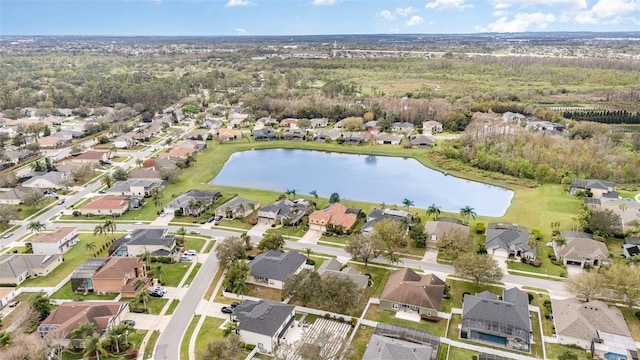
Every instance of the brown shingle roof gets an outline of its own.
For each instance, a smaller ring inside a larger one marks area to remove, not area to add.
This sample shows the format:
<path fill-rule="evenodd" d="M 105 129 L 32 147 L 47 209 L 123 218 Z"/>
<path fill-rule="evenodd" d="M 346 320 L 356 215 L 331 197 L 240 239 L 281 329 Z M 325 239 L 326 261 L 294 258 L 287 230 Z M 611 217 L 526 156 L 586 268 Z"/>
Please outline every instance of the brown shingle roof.
<path fill-rule="evenodd" d="M 593 301 L 582 303 L 574 298 L 562 300 L 552 300 L 552 306 L 556 329 L 556 333 L 560 336 L 565 336 L 587 340 L 590 340 L 597 337 L 596 331 L 598 330 L 621 335 L 630 336 L 630 331 L 621 312 L 618 308 L 608 305 L 600 301 Z"/>
<path fill-rule="evenodd" d="M 104 264 L 93 276 L 94 279 L 123 279 L 124 276 L 136 268 L 140 268 L 145 265 L 140 258 L 134 257 L 112 257 Z"/>
<path fill-rule="evenodd" d="M 390 275 L 387 284 L 380 297 L 381 300 L 416 306 L 429 309 L 440 310 L 441 303 L 444 291 L 445 285 L 444 281 L 432 274 L 422 275 L 417 274 L 412 270 L 408 268 L 404 268 L 395 271 Z"/>
<path fill-rule="evenodd" d="M 339 203 L 334 203 L 320 210 L 314 211 L 309 217 L 309 223 L 312 224 L 324 225 L 331 224 L 335 226 L 342 226 L 344 230 L 350 229 L 357 220 L 357 215 L 353 213 L 347 213 L 347 208 L 343 205 Z"/>
<path fill-rule="evenodd" d="M 95 160 L 97 161 L 102 160 L 107 152 L 89 150 L 83 153 L 73 157 L 73 159 L 88 160 Z"/>
<path fill-rule="evenodd" d="M 128 201 L 121 196 L 106 195 L 102 196 L 94 197 L 91 202 L 84 205 L 80 208 L 80 211 L 84 210 L 101 209 L 116 209 L 118 210 L 128 206 Z"/>
<path fill-rule="evenodd" d="M 123 302 L 64 302 L 57 308 L 43 321 L 41 325 L 60 325 L 55 331 L 61 334 L 65 338 L 69 338 L 71 332 L 82 323 L 87 323 L 96 325 L 97 330 L 101 332 L 105 331 L 111 319 L 129 305 Z"/>
<path fill-rule="evenodd" d="M 60 240 L 68 235 L 78 229 L 75 227 L 59 227 L 52 232 L 44 233 L 40 233 L 32 237 L 31 242 L 46 243 L 56 243 Z"/>

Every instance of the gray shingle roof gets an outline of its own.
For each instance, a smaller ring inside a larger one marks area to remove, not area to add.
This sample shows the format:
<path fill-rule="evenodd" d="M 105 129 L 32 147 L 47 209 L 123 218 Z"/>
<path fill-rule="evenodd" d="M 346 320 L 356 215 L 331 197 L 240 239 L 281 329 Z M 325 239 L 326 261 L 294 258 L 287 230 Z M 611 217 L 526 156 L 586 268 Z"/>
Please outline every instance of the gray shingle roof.
<path fill-rule="evenodd" d="M 238 329 L 241 330 L 269 336 L 273 337 L 293 312 L 295 307 L 292 305 L 263 300 L 258 302 L 250 300 L 246 300 L 245 302 L 237 306 L 234 315 L 239 322 Z"/>
<path fill-rule="evenodd" d="M 431 359 L 433 348 L 429 346 L 391 338 L 374 334 L 371 338 L 368 344 L 365 352 L 362 358 L 364 360 L 416 360 Z"/>
<path fill-rule="evenodd" d="M 597 330 L 603 331 L 615 334 L 629 336 L 631 335 L 623 315 L 619 309 L 608 305 L 600 301 L 593 301 L 582 303 L 574 298 L 562 300 L 552 300 L 552 306 L 556 331 L 559 336 L 565 336 L 587 340 L 591 340 L 597 337 Z"/>
<path fill-rule="evenodd" d="M 305 263 L 307 258 L 303 255 L 295 251 L 285 252 L 277 250 L 269 250 L 268 252 L 257 255 L 254 259 L 250 261 L 249 265 L 251 269 L 251 276 L 284 281 L 292 274 L 297 270 Z"/>
<path fill-rule="evenodd" d="M 596 179 L 580 179 L 574 178 L 571 183 L 571 187 L 581 188 L 588 189 L 601 189 L 606 190 L 615 187 L 616 185 L 615 183 L 604 180 Z"/>
<path fill-rule="evenodd" d="M 173 242 L 175 237 L 171 235 L 166 234 L 167 229 L 136 229 L 132 233 L 125 236 L 122 238 L 128 239 L 127 244 L 132 245 L 160 245 L 165 246 Z"/>
<path fill-rule="evenodd" d="M 59 258 L 59 254 L 53 255 L 16 254 L 7 254 L 3 255 L 0 255 L 0 277 L 17 277 L 26 271 L 32 269 L 39 269 L 44 268 Z"/>
<path fill-rule="evenodd" d="M 531 235 L 526 228 L 512 224 L 506 224 L 507 226 L 501 227 L 493 223 L 488 226 L 486 235 L 485 246 L 488 249 L 502 248 L 508 252 L 515 252 L 520 251 L 525 252 L 529 252 L 535 255 L 536 254 L 536 250 L 528 246 L 528 240 Z"/>

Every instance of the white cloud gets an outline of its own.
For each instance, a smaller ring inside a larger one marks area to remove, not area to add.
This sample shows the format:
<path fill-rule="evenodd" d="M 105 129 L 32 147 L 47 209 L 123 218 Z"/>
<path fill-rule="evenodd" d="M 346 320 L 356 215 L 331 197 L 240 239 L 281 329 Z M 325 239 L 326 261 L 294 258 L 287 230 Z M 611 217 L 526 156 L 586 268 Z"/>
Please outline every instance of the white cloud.
<path fill-rule="evenodd" d="M 599 22 L 600 20 L 609 19 L 609 21 L 614 21 L 616 17 L 622 16 L 626 14 L 640 10 L 640 0 L 600 0 L 589 10 L 581 11 L 575 16 L 575 21 L 579 23 L 590 23 L 594 24 Z M 609 18 L 614 18 L 613 20 Z"/>
<path fill-rule="evenodd" d="M 401 16 L 405 17 L 409 15 L 416 10 L 410 6 L 406 8 L 398 8 L 396 9 L 396 13 Z"/>
<path fill-rule="evenodd" d="M 395 15 L 394 17 L 390 10 L 382 10 L 380 13 L 376 14 L 376 16 L 381 17 L 385 19 L 390 21 L 395 19 Z"/>
<path fill-rule="evenodd" d="M 545 14 L 540 12 L 534 13 L 518 13 L 511 21 L 506 17 L 502 17 L 494 22 L 489 24 L 487 30 L 493 32 L 524 32 L 533 27 L 539 30 L 546 28 L 548 24 L 557 20 L 556 16 L 549 13 Z"/>
<path fill-rule="evenodd" d="M 320 6 L 325 5 L 333 5 L 338 0 L 313 0 L 313 4 L 316 5 Z"/>
<path fill-rule="evenodd" d="M 422 17 L 415 15 L 405 22 L 405 26 L 410 27 L 415 26 L 420 24 L 424 21 Z"/>
<path fill-rule="evenodd" d="M 254 5 L 254 3 L 247 0 L 229 0 L 225 6 L 228 7 L 247 6 Z"/>
<path fill-rule="evenodd" d="M 442 10 L 462 10 L 466 8 L 470 8 L 474 6 L 473 5 L 465 3 L 465 0 L 436 0 L 426 4 L 425 8 L 431 9 Z"/>
<path fill-rule="evenodd" d="M 495 10 L 492 15 L 495 17 L 503 17 L 508 15 L 508 12 L 504 10 Z"/>
<path fill-rule="evenodd" d="M 247 35 L 248 33 L 249 32 L 245 29 L 241 28 L 235 28 L 234 31 L 239 35 Z"/>
<path fill-rule="evenodd" d="M 526 7 L 542 5 L 545 6 L 563 6 L 567 8 L 576 10 L 585 9 L 587 6 L 587 0 L 491 0 L 491 3 L 495 9 L 503 9 L 508 8 L 512 6 L 519 6 L 523 8 Z"/>

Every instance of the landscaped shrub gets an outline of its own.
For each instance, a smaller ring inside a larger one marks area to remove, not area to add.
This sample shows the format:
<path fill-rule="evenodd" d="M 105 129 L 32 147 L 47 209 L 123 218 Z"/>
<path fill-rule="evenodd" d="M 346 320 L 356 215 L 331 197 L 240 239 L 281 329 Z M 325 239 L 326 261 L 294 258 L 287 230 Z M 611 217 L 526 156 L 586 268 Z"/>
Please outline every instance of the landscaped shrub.
<path fill-rule="evenodd" d="M 75 217 L 81 216 L 81 215 L 80 211 L 76 210 L 72 212 L 72 215 Z"/>
<path fill-rule="evenodd" d="M 246 344 L 245 347 L 246 350 L 251 351 L 255 349 L 256 345 L 252 344 Z"/>
<path fill-rule="evenodd" d="M 530 293 L 527 293 L 528 299 L 529 304 L 531 304 L 534 299 L 534 295 Z"/>
<path fill-rule="evenodd" d="M 540 230 L 536 229 L 533 229 L 531 232 L 533 237 L 538 241 L 542 239 L 542 235 Z"/>
<path fill-rule="evenodd" d="M 479 222 L 476 224 L 476 228 L 475 230 L 477 234 L 483 234 L 485 231 L 486 227 L 484 222 Z"/>
<path fill-rule="evenodd" d="M 640 310 L 636 312 L 634 313 L 636 314 L 634 314 L 637 319 L 640 320 Z"/>
<path fill-rule="evenodd" d="M 177 216 L 183 216 L 183 211 L 181 209 L 177 209 L 174 211 L 174 215 Z"/>
<path fill-rule="evenodd" d="M 534 260 L 534 261 L 529 262 L 530 265 L 536 267 L 541 267 L 542 263 L 538 260 Z"/>
<path fill-rule="evenodd" d="M 307 265 L 315 265 L 315 261 L 312 259 L 307 259 L 306 262 Z"/>
<path fill-rule="evenodd" d="M 158 257 L 151 257 L 150 260 L 153 263 L 157 262 L 166 264 L 170 264 L 175 262 L 175 260 L 173 258 L 164 256 L 160 256 Z"/>

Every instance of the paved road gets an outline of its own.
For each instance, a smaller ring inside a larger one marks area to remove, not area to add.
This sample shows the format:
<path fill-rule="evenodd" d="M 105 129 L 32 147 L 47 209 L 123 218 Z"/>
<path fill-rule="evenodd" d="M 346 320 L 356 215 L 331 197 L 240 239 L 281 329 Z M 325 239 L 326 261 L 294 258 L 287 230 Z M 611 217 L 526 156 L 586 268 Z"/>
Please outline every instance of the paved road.
<path fill-rule="evenodd" d="M 211 281 L 218 269 L 219 263 L 216 256 L 208 256 L 190 286 L 187 292 L 178 305 L 165 329 L 160 335 L 157 342 L 153 358 L 156 360 L 171 359 L 180 359 L 180 348 L 181 340 L 194 314 L 196 308 L 202 299 Z"/>

